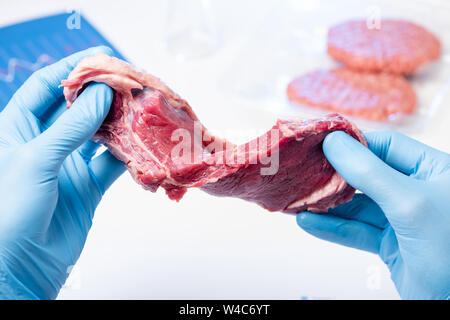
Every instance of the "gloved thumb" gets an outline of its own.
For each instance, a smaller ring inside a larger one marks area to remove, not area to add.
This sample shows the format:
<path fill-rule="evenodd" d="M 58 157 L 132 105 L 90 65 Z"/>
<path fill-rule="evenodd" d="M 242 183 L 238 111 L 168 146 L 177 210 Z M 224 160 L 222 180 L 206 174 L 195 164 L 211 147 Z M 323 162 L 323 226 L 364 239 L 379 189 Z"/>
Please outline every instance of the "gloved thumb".
<path fill-rule="evenodd" d="M 40 158 L 46 162 L 50 169 L 58 170 L 65 159 L 68 156 L 82 144 L 91 138 L 99 128 L 109 111 L 113 96 L 112 89 L 104 84 L 96 83 L 90 84 L 74 102 L 70 109 L 66 110 L 53 124 L 53 125 L 32 141 L 40 154 Z"/>
<path fill-rule="evenodd" d="M 407 181 L 406 176 L 390 167 L 367 148 L 350 136 L 339 130 L 328 135 L 325 139 L 323 145 L 323 150 L 326 157 L 330 163 L 343 178 L 347 182 L 356 189 L 361 191 L 374 200 L 382 209 L 394 204 L 393 201 L 404 198 L 404 192 Z"/>

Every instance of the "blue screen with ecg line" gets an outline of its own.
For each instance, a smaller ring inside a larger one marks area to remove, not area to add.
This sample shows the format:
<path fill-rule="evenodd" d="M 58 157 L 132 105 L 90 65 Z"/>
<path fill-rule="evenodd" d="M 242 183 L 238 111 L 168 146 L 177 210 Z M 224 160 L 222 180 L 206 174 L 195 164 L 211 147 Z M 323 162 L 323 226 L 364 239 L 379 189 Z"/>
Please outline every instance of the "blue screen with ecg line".
<path fill-rule="evenodd" d="M 115 51 L 116 56 L 123 59 L 122 55 L 82 16 L 75 12 L 55 15 L 24 22 L 6 27 L 0 28 L 0 112 L 4 108 L 14 93 L 33 72 L 41 68 L 73 53 L 96 45 L 107 45 Z"/>

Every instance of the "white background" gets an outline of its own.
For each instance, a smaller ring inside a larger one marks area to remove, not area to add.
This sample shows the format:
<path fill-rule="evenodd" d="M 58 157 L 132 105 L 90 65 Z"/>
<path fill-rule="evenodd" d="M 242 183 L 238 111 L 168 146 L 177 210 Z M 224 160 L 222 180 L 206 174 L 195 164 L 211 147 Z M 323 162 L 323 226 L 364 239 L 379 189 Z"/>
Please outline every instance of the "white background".
<path fill-rule="evenodd" d="M 375 255 L 339 246 L 313 238 L 296 226 L 295 216 L 268 212 L 251 203 L 235 199 L 216 198 L 197 190 L 190 190 L 179 203 L 168 200 L 162 191 L 155 194 L 142 190 L 126 173 L 108 191 L 98 208 L 86 245 L 68 285 L 59 295 L 59 299 L 149 299 L 246 298 L 283 299 L 389 299 L 398 297 L 385 266 Z M 251 102 L 238 100 L 227 93 L 223 86 L 224 75 L 239 58 L 242 50 L 278 1 L 236 0 L 212 1 L 212 10 L 220 46 L 213 54 L 200 59 L 181 61 L 164 47 L 168 28 L 168 3 L 163 1 L 93 1 L 33 1 L 0 1 L 0 25 L 6 25 L 42 15 L 78 9 L 133 63 L 160 77 L 182 96 L 188 100 L 203 123 L 214 132 L 227 132 L 243 128 L 262 133 L 274 124 L 277 115 L 256 108 Z M 426 129 L 411 136 L 444 151 L 450 152 L 449 138 L 450 97 L 446 96 L 438 115 Z M 342 1 L 342 11 L 360 13 L 361 1 Z M 326 1 L 309 1 L 308 6 L 313 5 L 326 11 Z M 408 6 L 408 1 L 392 1 L 401 7 Z"/>

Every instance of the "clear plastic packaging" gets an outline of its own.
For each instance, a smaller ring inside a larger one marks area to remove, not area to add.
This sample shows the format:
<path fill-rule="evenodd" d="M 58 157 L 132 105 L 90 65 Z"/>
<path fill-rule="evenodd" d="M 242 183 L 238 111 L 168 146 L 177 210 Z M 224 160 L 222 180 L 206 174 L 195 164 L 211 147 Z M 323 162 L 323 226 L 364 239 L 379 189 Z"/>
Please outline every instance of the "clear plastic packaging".
<path fill-rule="evenodd" d="M 448 49 L 450 42 L 450 3 L 443 1 L 378 1 L 376 5 L 369 5 L 359 2 L 323 0 L 306 2 L 292 0 L 278 3 L 235 58 L 233 62 L 221 79 L 221 86 L 227 93 L 251 102 L 245 104 L 274 113 L 280 118 L 310 118 L 330 113 L 330 111 L 316 109 L 311 107 L 294 105 L 289 102 L 286 96 L 286 87 L 293 78 L 316 69 L 325 69 L 340 66 L 326 54 L 326 39 L 328 30 L 331 26 L 352 19 L 369 19 L 374 14 L 384 18 L 395 18 L 407 20 L 420 24 L 435 34 L 442 42 L 442 54 L 439 60 L 425 65 L 415 74 L 407 79 L 412 83 L 417 95 L 417 105 L 415 113 L 411 115 L 396 115 L 383 122 L 377 122 L 354 117 L 348 117 L 363 129 L 393 129 L 409 133 L 421 132 L 433 121 L 450 87 L 450 55 Z"/>

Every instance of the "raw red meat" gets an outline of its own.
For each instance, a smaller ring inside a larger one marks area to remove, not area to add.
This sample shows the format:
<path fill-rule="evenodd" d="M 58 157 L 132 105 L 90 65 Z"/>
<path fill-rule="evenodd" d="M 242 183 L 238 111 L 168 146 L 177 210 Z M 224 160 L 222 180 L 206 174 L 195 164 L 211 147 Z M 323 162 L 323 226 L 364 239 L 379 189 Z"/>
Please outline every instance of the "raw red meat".
<path fill-rule="evenodd" d="M 328 70 L 317 70 L 294 79 L 287 87 L 287 95 L 290 101 L 319 108 L 378 121 L 385 120 L 392 115 L 399 114 L 410 114 L 414 112 L 416 104 L 416 96 L 414 90 L 410 84 L 401 76 L 382 73 L 378 74 L 372 73 L 361 73 L 343 68 Z"/>
<path fill-rule="evenodd" d="M 441 45 L 438 39 L 430 32 L 418 25 L 408 21 L 384 19 L 380 21 L 379 29 L 375 28 L 368 28 L 366 20 L 349 21 L 335 26 L 329 30 L 328 37 L 328 54 L 338 61 L 343 63 L 348 67 L 361 71 L 380 72 L 411 75 L 420 66 L 426 62 L 437 59 L 440 55 Z"/>
<path fill-rule="evenodd" d="M 322 153 L 322 141 L 328 133 L 341 129 L 367 145 L 362 133 L 354 126 L 340 115 L 334 114 L 322 119 L 299 122 L 279 121 L 268 133 L 244 145 L 236 146 L 224 140 L 211 136 L 197 118 L 188 104 L 158 79 L 148 74 L 136 71 L 132 66 L 118 59 L 99 54 L 82 60 L 62 84 L 69 108 L 86 83 L 93 81 L 106 83 L 114 89 L 115 94 L 109 115 L 93 139 L 105 144 L 116 157 L 125 162 L 134 179 L 146 189 L 156 191 L 160 186 L 164 188 L 171 199 L 179 200 L 189 187 L 201 187 L 204 191 L 217 196 L 232 196 L 255 202 L 271 211 L 297 212 L 306 210 L 321 212 L 350 200 L 355 192 L 333 169 Z"/>

